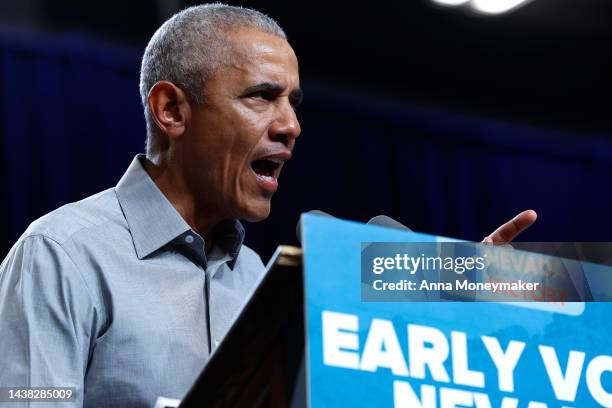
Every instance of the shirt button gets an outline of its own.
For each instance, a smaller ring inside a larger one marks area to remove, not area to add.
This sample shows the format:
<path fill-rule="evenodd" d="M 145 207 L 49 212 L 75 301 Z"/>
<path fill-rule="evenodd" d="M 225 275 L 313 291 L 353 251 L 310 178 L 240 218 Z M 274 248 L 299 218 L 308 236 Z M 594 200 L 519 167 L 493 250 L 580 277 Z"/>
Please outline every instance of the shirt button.
<path fill-rule="evenodd" d="M 215 339 L 214 344 L 216 348 L 219 344 L 220 343 L 219 340 Z"/>
<path fill-rule="evenodd" d="M 186 243 L 190 244 L 194 242 L 194 237 L 191 235 L 187 235 L 185 238 Z"/>

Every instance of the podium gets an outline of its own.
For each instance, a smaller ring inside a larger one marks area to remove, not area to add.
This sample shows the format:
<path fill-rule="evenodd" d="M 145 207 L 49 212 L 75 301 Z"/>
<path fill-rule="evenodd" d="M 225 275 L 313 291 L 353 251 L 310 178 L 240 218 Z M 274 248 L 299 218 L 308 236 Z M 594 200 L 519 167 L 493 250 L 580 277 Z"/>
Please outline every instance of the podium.
<path fill-rule="evenodd" d="M 510 273 L 532 264 L 543 266 L 547 260 L 559 260 L 567 271 L 577 267 L 582 280 L 569 282 L 581 291 L 584 285 L 598 302 L 529 301 L 524 292 L 502 292 L 486 302 L 451 301 L 442 290 L 429 292 L 424 296 L 380 297 L 373 284 L 384 273 L 372 269 L 372 261 L 379 251 L 401 251 L 408 244 L 416 244 L 424 260 L 428 246 L 462 241 L 305 214 L 302 218 L 303 249 L 282 246 L 277 249 L 254 293 L 182 402 L 180 407 L 391 407 L 402 408 L 499 407 L 532 408 L 612 406 L 612 321 L 612 270 L 611 266 L 561 259 L 517 250 L 508 254 Z M 483 279 L 463 272 L 461 278 Z M 414 279 L 426 279 L 428 275 L 416 273 Z"/>
<path fill-rule="evenodd" d="M 294 394 L 304 390 L 304 385 L 296 383 L 305 379 L 298 375 L 303 362 L 304 334 L 302 249 L 290 246 L 279 246 L 269 261 L 264 275 L 247 303 L 223 340 L 211 356 L 200 376 L 181 403 L 180 407 L 237 407 L 282 408 L 289 407 L 293 398 L 301 400 L 300 406 L 304 406 L 305 394 Z"/>

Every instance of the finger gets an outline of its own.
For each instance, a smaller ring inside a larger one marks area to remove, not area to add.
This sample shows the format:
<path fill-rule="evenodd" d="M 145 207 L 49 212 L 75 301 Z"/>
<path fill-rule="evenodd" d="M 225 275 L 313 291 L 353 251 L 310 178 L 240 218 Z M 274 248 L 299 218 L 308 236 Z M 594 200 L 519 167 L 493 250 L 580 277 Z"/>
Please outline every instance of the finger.
<path fill-rule="evenodd" d="M 513 240 L 516 236 L 534 223 L 537 218 L 537 213 L 533 210 L 527 210 L 522 212 L 506 223 L 501 226 L 491 234 L 484 239 L 482 243 L 504 244 Z"/>

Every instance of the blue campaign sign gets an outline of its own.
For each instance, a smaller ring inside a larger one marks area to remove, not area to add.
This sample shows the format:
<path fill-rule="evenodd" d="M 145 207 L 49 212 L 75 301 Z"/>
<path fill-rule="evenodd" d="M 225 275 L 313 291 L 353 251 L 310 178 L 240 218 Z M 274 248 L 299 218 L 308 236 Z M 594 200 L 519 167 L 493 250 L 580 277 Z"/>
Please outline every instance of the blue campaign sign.
<path fill-rule="evenodd" d="M 608 303 L 501 303 L 401 301 L 363 301 L 361 260 L 362 244 L 376 242 L 415 242 L 422 243 L 451 240 L 446 238 L 373 226 L 307 214 L 302 217 L 304 258 L 307 340 L 307 372 L 309 407 L 380 407 L 435 408 L 468 407 L 491 408 L 612 407 L 612 319 L 612 306 Z"/>

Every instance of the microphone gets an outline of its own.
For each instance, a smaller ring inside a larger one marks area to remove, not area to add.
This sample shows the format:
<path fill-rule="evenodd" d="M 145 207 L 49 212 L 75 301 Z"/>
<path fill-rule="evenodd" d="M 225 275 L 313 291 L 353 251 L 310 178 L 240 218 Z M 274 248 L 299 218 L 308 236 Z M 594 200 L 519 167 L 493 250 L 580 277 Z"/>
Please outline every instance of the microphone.
<path fill-rule="evenodd" d="M 397 221 L 385 215 L 378 215 L 369 220 L 366 224 L 369 225 L 376 225 L 384 227 L 398 229 L 406 231 L 411 231 L 411 229 Z M 302 244 L 301 235 L 302 231 L 301 218 L 296 225 L 296 236 L 299 243 Z M 318 215 L 333 218 L 337 218 L 321 210 L 311 210 L 306 213 L 311 214 Z"/>
<path fill-rule="evenodd" d="M 393 228 L 408 231 L 412 230 L 399 222 L 385 215 L 379 215 L 374 217 L 367 222 L 368 225 L 376 225 L 385 227 L 389 228 Z"/>
<path fill-rule="evenodd" d="M 311 210 L 305 213 L 310 214 L 311 214 L 323 216 L 333 218 L 337 218 L 323 211 L 319 210 Z M 299 243 L 302 244 L 301 236 L 302 230 L 301 221 L 301 217 L 296 226 L 296 236 Z"/>

